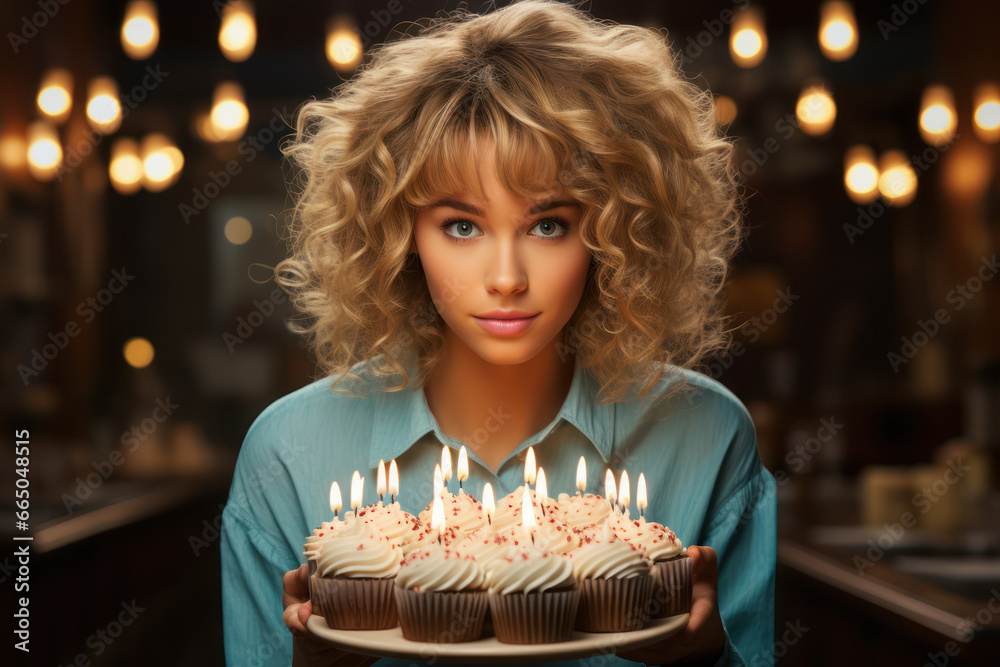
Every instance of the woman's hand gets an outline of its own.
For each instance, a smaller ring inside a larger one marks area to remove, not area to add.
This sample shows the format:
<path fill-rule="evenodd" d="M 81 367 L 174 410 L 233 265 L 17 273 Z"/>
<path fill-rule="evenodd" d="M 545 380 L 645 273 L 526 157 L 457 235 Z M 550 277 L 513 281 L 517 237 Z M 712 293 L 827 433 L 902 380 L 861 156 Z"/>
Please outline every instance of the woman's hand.
<path fill-rule="evenodd" d="M 718 561 L 716 552 L 709 546 L 688 546 L 687 555 L 692 558 L 693 574 L 692 601 L 689 620 L 686 626 L 681 632 L 666 639 L 662 642 L 631 651 L 617 653 L 622 658 L 651 665 L 659 665 L 681 660 L 680 664 L 699 664 L 712 665 L 722 656 L 726 641 L 718 606 L 717 592 L 718 588 Z"/>
<path fill-rule="evenodd" d="M 306 624 L 312 613 L 312 606 L 308 591 L 308 564 L 302 564 L 299 569 L 286 572 L 283 578 L 283 589 L 282 602 L 284 609 L 283 619 L 293 636 L 293 667 L 325 667 L 329 665 L 344 666 L 358 666 L 369 665 L 375 662 L 375 658 L 342 651 L 316 638 L 308 629 Z"/>

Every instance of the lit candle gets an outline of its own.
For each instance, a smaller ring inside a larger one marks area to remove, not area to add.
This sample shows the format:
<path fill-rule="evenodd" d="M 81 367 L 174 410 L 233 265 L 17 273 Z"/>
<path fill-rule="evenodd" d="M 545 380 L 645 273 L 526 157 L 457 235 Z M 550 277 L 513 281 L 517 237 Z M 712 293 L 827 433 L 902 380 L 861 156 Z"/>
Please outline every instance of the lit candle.
<path fill-rule="evenodd" d="M 625 518 L 627 519 L 629 515 L 628 507 L 630 502 L 630 486 L 627 471 L 622 470 L 621 481 L 618 490 L 619 491 L 620 503 Z"/>
<path fill-rule="evenodd" d="M 483 506 L 486 511 L 489 525 L 492 526 L 492 519 L 495 509 L 494 493 L 491 484 L 488 482 L 484 484 L 482 496 L 483 500 L 482 499 Z"/>
<path fill-rule="evenodd" d="M 545 512 L 544 503 L 547 498 L 547 486 L 545 474 L 543 469 L 539 466 L 537 474 L 536 494 L 539 502 L 542 516 L 545 517 Z"/>
<path fill-rule="evenodd" d="M 586 470 L 586 464 L 584 456 L 581 456 L 578 464 L 576 476 L 576 485 L 578 489 L 577 495 L 585 493 L 587 475 Z"/>
<path fill-rule="evenodd" d="M 524 478 L 525 485 L 535 484 L 536 468 L 535 456 L 533 451 L 533 447 L 529 447 L 527 453 L 525 461 Z"/>
<path fill-rule="evenodd" d="M 442 479 L 446 490 L 452 475 L 451 458 L 449 448 L 445 445 L 442 450 L 440 468 L 441 466 Z"/>
<path fill-rule="evenodd" d="M 334 514 L 334 520 L 338 519 L 339 512 L 342 506 L 342 498 L 340 488 L 338 483 L 334 481 L 331 486 L 329 497 L 330 506 Z"/>
<path fill-rule="evenodd" d="M 647 506 L 647 494 L 644 474 L 640 473 L 637 488 L 637 507 L 639 510 L 641 524 L 645 524 L 644 516 L 643 515 L 644 511 Z"/>
<path fill-rule="evenodd" d="M 532 503 L 529 490 L 526 487 L 522 495 L 522 528 L 530 538 L 532 545 L 534 545 L 533 531 L 537 526 L 534 515 Z"/>
<path fill-rule="evenodd" d="M 351 506 L 356 515 L 358 508 L 362 505 L 363 493 L 363 487 L 364 479 L 360 477 L 358 471 L 354 471 L 352 478 L 351 489 Z"/>
<path fill-rule="evenodd" d="M 436 464 L 434 473 L 433 484 L 433 494 L 435 498 L 443 496 L 443 491 L 442 472 L 440 464 Z"/>
<path fill-rule="evenodd" d="M 398 471 L 395 459 L 390 462 L 388 486 L 388 492 L 391 497 L 391 503 L 395 503 L 398 492 L 399 484 Z"/>
<path fill-rule="evenodd" d="M 605 495 L 607 499 L 612 505 L 617 516 L 617 495 L 614 477 L 611 470 L 609 468 L 606 473 L 605 482 Z"/>
<path fill-rule="evenodd" d="M 386 473 L 384 461 L 380 459 L 377 472 L 377 493 L 379 497 L 380 506 L 383 502 L 386 489 Z"/>
<path fill-rule="evenodd" d="M 466 447 L 463 445 L 460 449 L 458 460 L 458 464 L 457 475 L 459 483 L 459 495 L 463 494 L 462 482 L 467 479 L 469 474 L 468 469 L 468 459 Z"/>
<path fill-rule="evenodd" d="M 432 503 L 431 522 L 431 526 L 432 530 L 437 532 L 439 545 L 442 545 L 442 536 L 445 526 L 445 518 L 442 497 L 436 494 Z"/>

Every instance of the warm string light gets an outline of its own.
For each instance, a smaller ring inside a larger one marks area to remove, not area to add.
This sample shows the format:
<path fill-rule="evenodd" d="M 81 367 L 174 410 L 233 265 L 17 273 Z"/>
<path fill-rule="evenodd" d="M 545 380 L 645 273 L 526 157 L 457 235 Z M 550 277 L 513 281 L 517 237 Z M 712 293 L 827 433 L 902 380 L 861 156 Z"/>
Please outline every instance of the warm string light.
<path fill-rule="evenodd" d="M 584 456 L 581 456 L 577 467 L 576 478 L 576 486 L 578 490 L 577 495 L 585 494 L 587 476 L 586 469 L 586 462 Z"/>
<path fill-rule="evenodd" d="M 482 499 L 483 506 L 486 512 L 489 525 L 492 526 L 492 520 L 495 510 L 495 502 L 493 489 L 490 483 L 488 482 L 484 484 L 482 495 L 483 501 Z"/>
<path fill-rule="evenodd" d="M 463 495 L 463 481 L 468 478 L 469 472 L 468 457 L 466 448 L 463 444 L 460 450 L 458 460 L 457 476 L 459 484 L 459 495 Z"/>
<path fill-rule="evenodd" d="M 396 502 L 396 496 L 398 495 L 399 481 L 398 471 L 395 459 L 393 459 L 390 463 L 388 479 L 388 492 L 391 498 L 390 501 L 391 504 Z"/>
<path fill-rule="evenodd" d="M 379 503 L 382 505 L 387 486 L 386 481 L 386 471 L 384 461 L 380 459 L 378 466 L 377 477 L 377 493 L 379 497 Z"/>

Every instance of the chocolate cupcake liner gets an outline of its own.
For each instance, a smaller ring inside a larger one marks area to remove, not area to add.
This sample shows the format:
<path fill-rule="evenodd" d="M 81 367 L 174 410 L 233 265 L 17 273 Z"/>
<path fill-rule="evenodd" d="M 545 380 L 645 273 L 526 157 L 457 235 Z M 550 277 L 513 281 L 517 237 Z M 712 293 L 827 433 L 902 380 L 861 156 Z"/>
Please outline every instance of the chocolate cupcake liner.
<path fill-rule="evenodd" d="M 571 638 L 580 596 L 579 590 L 575 587 L 571 589 L 551 590 L 527 593 L 517 592 L 506 594 L 488 593 L 494 633 L 499 642 L 514 644 L 537 644 L 564 641 Z"/>
<path fill-rule="evenodd" d="M 689 612 L 692 599 L 693 560 L 685 554 L 670 559 L 655 561 L 650 570 L 654 580 L 654 586 L 651 606 L 653 618 L 661 618 Z"/>
<path fill-rule="evenodd" d="M 399 625 L 394 594 L 395 576 L 384 578 L 356 578 L 340 577 L 326 578 L 314 575 L 310 579 L 314 613 L 322 615 L 331 629 L 362 630 L 388 629 Z"/>
<path fill-rule="evenodd" d="M 316 603 L 314 599 L 313 590 L 312 579 L 317 570 L 317 561 L 312 558 L 307 558 L 308 572 L 307 584 L 309 596 L 311 600 L 314 600 L 313 605 L 314 611 L 316 614 Z"/>
<path fill-rule="evenodd" d="M 419 591 L 395 586 L 395 598 L 399 622 L 405 640 L 440 643 L 456 643 L 476 640 L 481 637 L 484 619 L 488 607 L 487 592 L 483 590 L 449 591 Z"/>
<path fill-rule="evenodd" d="M 645 626 L 650 617 L 650 602 L 653 591 L 653 577 L 647 573 L 623 579 L 617 578 L 587 578 L 578 582 L 580 590 L 580 603 L 575 625 L 575 629 L 586 632 L 621 632 L 637 630 Z"/>

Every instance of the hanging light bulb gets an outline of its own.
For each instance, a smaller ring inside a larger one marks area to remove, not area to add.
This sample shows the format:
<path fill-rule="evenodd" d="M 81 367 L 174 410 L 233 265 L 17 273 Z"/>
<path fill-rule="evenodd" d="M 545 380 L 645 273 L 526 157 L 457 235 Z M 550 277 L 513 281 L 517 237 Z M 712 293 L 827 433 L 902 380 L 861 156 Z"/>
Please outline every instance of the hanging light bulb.
<path fill-rule="evenodd" d="M 63 153 L 56 131 L 47 121 L 37 120 L 30 125 L 28 131 L 28 151 L 27 155 L 29 171 L 33 177 L 40 181 L 48 181 L 56 176 L 63 158 Z"/>
<path fill-rule="evenodd" d="M 143 163 L 139 156 L 138 144 L 133 138 L 117 138 L 111 147 L 111 159 L 109 165 L 109 177 L 112 185 L 117 192 L 124 195 L 133 194 L 141 189 L 144 174 Z"/>
<path fill-rule="evenodd" d="M 733 62 L 741 67 L 748 68 L 756 66 L 764 59 L 767 49 L 767 37 L 765 32 L 763 10 L 754 6 L 748 6 L 735 14 L 731 28 L 730 45 L 730 52 Z"/>
<path fill-rule="evenodd" d="M 926 88 L 922 97 L 921 112 L 919 122 L 921 135 L 925 142 L 931 145 L 938 146 L 948 143 L 954 136 L 956 124 L 956 115 L 953 97 L 949 89 L 942 85 L 933 85 Z"/>
<path fill-rule="evenodd" d="M 803 88 L 796 106 L 796 117 L 804 132 L 814 136 L 820 136 L 827 133 L 833 126 L 836 116 L 836 106 L 832 97 L 824 84 L 820 82 L 814 82 Z"/>
<path fill-rule="evenodd" d="M 121 106 L 118 99 L 118 90 L 115 81 L 110 77 L 99 77 L 90 83 L 88 92 L 87 115 L 88 121 L 92 128 L 105 134 L 110 134 L 116 131 L 121 123 Z"/>
<path fill-rule="evenodd" d="M 127 5 L 121 31 L 121 41 L 123 49 L 128 56 L 135 60 L 142 60 L 148 58 L 157 48 L 159 36 L 159 31 L 156 5 L 146 0 L 135 0 Z"/>
<path fill-rule="evenodd" d="M 717 123 L 723 127 L 729 126 L 735 120 L 737 113 L 737 107 L 735 101 L 730 97 L 723 95 L 719 95 L 715 97 L 715 115 Z"/>
<path fill-rule="evenodd" d="M 28 145 L 24 136 L 19 132 L 9 130 L 0 137 L 0 163 L 7 172 L 12 174 L 24 170 L 27 165 L 28 155 Z"/>
<path fill-rule="evenodd" d="M 909 204 L 915 198 L 917 187 L 917 177 L 908 161 L 905 153 L 899 149 L 885 152 L 880 160 L 880 175 L 878 183 L 879 191 L 889 204 L 899 207 Z"/>
<path fill-rule="evenodd" d="M 213 105 L 210 116 L 212 128 L 211 132 L 222 141 L 234 141 L 242 137 L 246 129 L 249 115 L 244 100 L 242 87 L 237 82 L 222 82 L 216 86 L 213 98 Z"/>
<path fill-rule="evenodd" d="M 845 168 L 844 183 L 849 198 L 857 204 L 868 204 L 875 200 L 878 196 L 879 171 L 876 162 L 874 151 L 866 145 L 857 145 L 850 148 L 845 156 Z"/>
<path fill-rule="evenodd" d="M 37 97 L 37 107 L 52 123 L 61 124 L 68 118 L 72 103 L 72 76 L 69 70 L 59 68 L 49 70 L 45 75 L 42 80 Z"/>
<path fill-rule="evenodd" d="M 154 192 L 160 192 L 171 186 L 178 180 L 180 172 L 183 166 L 183 155 L 165 134 L 158 133 L 152 133 L 143 138 L 139 151 L 143 168 L 143 186 L 148 190 Z"/>
<path fill-rule="evenodd" d="M 338 15 L 328 20 L 325 47 L 327 57 L 332 66 L 339 72 L 348 73 L 352 71 L 360 64 L 363 52 L 363 48 L 359 38 L 352 17 L 345 15 Z"/>
<path fill-rule="evenodd" d="M 257 34 L 253 4 L 245 0 L 232 0 L 224 6 L 218 41 L 223 54 L 228 59 L 235 62 L 242 62 L 249 58 L 255 49 Z"/>
<path fill-rule="evenodd" d="M 856 21 L 852 6 L 849 2 L 831 1 L 821 4 L 820 13 L 819 43 L 824 56 L 833 61 L 844 61 L 853 56 L 857 49 L 858 43 L 858 34 Z"/>
<path fill-rule="evenodd" d="M 974 116 L 973 128 L 980 140 L 987 143 L 996 143 L 1000 138 L 1000 89 L 995 82 L 985 82 L 976 87 L 974 94 Z"/>

